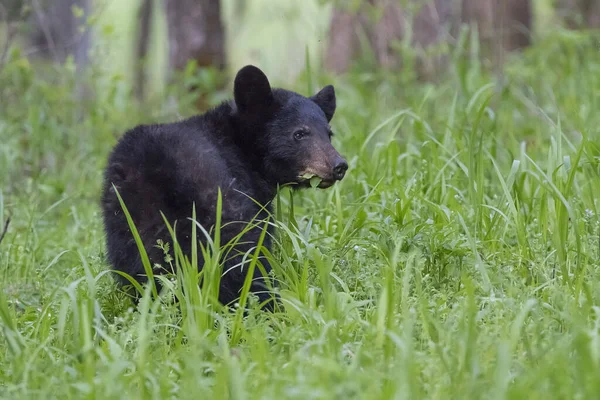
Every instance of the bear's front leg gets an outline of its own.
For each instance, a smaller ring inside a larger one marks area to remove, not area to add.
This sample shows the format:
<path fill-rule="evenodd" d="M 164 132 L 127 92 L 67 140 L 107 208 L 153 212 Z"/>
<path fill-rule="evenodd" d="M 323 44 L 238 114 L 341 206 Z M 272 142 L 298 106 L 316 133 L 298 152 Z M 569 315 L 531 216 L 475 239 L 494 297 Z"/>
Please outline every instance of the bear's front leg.
<path fill-rule="evenodd" d="M 223 304 L 230 305 L 239 299 L 262 231 L 261 227 L 254 227 L 239 238 L 233 247 L 225 257 L 219 295 L 219 301 Z M 272 269 L 268 260 L 263 256 L 259 256 L 258 260 L 262 266 L 267 275 L 264 276 L 259 265 L 255 265 L 250 290 L 252 294 L 256 295 L 265 310 L 274 311 L 276 302 L 279 303 L 279 296 L 269 288 L 274 288 L 276 285 L 270 275 Z M 222 235 L 223 243 L 228 243 L 235 235 L 235 230 L 224 226 L 222 230 Z M 263 247 L 270 248 L 270 238 L 267 233 L 263 243 Z M 232 224 L 239 226 L 240 222 Z"/>

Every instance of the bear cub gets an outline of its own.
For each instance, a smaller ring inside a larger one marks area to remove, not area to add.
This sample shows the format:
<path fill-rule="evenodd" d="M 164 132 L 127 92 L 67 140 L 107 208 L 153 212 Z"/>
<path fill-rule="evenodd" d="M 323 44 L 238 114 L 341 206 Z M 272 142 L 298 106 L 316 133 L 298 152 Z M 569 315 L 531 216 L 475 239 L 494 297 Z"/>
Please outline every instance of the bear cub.
<path fill-rule="evenodd" d="M 159 240 L 172 244 L 172 239 L 164 222 L 161 211 L 174 229 L 184 255 L 191 259 L 192 206 L 196 207 L 196 221 L 208 232 L 215 225 L 218 189 L 222 195 L 221 243 L 225 244 L 245 230 L 251 221 L 255 222 L 255 227 L 245 232 L 224 259 L 218 301 L 227 305 L 239 298 L 249 263 L 245 254 L 257 246 L 263 225 L 256 222 L 267 218 L 278 186 L 291 184 L 296 188 L 310 187 L 309 178 L 314 175 L 320 179 L 319 188 L 327 188 L 343 178 L 349 166 L 331 144 L 332 131 L 329 124 L 336 109 L 335 89 L 330 85 L 308 98 L 291 91 L 271 87 L 266 75 L 255 66 L 246 66 L 238 72 L 234 81 L 234 98 L 203 114 L 173 123 L 138 126 L 126 132 L 110 154 L 105 172 L 101 203 L 105 230 L 108 260 L 114 269 L 125 272 L 142 284 L 147 280 L 139 252 L 113 186 L 118 190 L 138 231 L 152 266 L 163 265 L 154 270 L 154 274 L 174 272 L 164 270 L 164 250 L 156 246 Z M 265 308 L 272 310 L 274 301 L 259 268 L 255 268 L 251 289 Z M 262 246 L 271 249 L 270 227 Z M 271 269 L 266 259 L 260 258 L 267 274 Z M 202 253 L 198 250 L 198 266 L 202 268 Z M 119 276 L 119 283 L 126 284 L 127 280 Z M 204 237 L 198 228 L 198 239 Z"/>

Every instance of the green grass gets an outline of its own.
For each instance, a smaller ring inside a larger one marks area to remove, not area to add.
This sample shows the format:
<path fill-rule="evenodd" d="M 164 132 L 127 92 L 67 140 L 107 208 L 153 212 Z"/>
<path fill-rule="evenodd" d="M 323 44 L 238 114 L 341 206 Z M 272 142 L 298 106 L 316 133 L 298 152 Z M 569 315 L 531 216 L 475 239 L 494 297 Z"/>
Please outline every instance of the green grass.
<path fill-rule="evenodd" d="M 275 222 L 279 228 L 272 253 L 268 253 L 281 285 L 286 311 L 270 315 L 258 311 L 255 300 L 246 297 L 251 311 L 225 313 L 213 302 L 217 253 L 225 250 L 215 237 L 214 246 L 198 249 L 211 257 L 202 288 L 188 262 L 176 257 L 181 272 L 167 290 L 180 300 L 180 309 L 153 296 L 150 287 L 137 307 L 118 290 L 107 267 L 99 206 L 99 192 L 107 154 L 123 131 L 139 122 L 168 121 L 190 113 L 189 104 L 158 100 L 140 107 L 131 101 L 122 81 L 95 70 L 90 78 L 98 98 L 81 102 L 72 96 L 73 71 L 57 69 L 50 79 L 42 79 L 17 53 L 0 72 L 0 219 L 13 216 L 8 233 L 0 246 L 0 398 L 158 398 L 289 398 L 293 399 L 386 398 L 468 398 L 587 399 L 600 397 L 600 281 L 599 248 L 600 64 L 597 38 L 557 31 L 508 63 L 502 87 L 466 50 L 453 54 L 448 75 L 436 84 L 413 83 L 407 74 L 394 74 L 360 68 L 334 81 L 338 97 L 334 142 L 351 164 L 346 179 L 328 191 L 310 190 L 291 196 L 285 189 L 276 200 Z M 314 64 L 294 87 L 301 92 L 329 83 Z M 258 269 L 257 252 L 248 255 Z"/>

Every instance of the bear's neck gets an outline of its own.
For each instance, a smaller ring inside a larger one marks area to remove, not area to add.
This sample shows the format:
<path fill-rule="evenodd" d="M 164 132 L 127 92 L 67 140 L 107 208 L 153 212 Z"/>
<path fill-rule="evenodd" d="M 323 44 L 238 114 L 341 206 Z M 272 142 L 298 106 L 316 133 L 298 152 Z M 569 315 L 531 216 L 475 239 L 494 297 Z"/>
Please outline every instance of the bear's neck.
<path fill-rule="evenodd" d="M 219 145 L 230 149 L 236 157 L 236 162 L 241 162 L 246 166 L 245 170 L 251 177 L 253 192 L 253 199 L 262 205 L 265 206 L 273 200 L 277 192 L 277 182 L 275 182 L 266 174 L 264 166 L 264 156 L 263 145 L 256 140 L 252 140 L 254 132 L 248 132 L 254 129 L 243 124 L 242 125 L 235 114 L 235 110 L 230 102 L 225 102 L 201 116 L 205 125 L 211 127 L 207 130 L 211 133 L 214 139 Z M 258 125 L 255 129 L 261 129 Z"/>

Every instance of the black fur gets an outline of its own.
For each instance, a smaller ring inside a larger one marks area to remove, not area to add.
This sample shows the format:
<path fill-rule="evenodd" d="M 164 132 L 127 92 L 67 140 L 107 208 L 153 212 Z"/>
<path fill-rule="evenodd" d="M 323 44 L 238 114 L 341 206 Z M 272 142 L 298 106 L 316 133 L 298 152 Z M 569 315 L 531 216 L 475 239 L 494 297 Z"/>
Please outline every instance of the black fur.
<path fill-rule="evenodd" d="M 332 86 L 328 86 L 310 99 L 290 91 L 271 88 L 266 76 L 257 67 L 247 66 L 238 72 L 234 85 L 234 101 L 226 102 L 204 114 L 174 123 L 137 127 L 125 133 L 110 155 L 104 181 L 102 204 L 109 261 L 115 269 L 126 272 L 141 282 L 146 281 L 139 253 L 112 185 L 116 187 L 123 199 L 139 232 L 152 264 L 164 264 L 164 252 L 155 246 L 159 238 L 169 244 L 171 238 L 161 216 L 161 210 L 172 225 L 177 220 L 177 238 L 184 252 L 189 258 L 192 204 L 196 206 L 197 221 L 208 231 L 214 225 L 218 187 L 222 192 L 222 243 L 226 243 L 241 232 L 245 226 L 234 221 L 248 222 L 255 218 L 264 219 L 268 216 L 252 199 L 269 209 L 278 185 L 293 183 L 298 187 L 308 186 L 301 176 L 307 170 L 323 178 L 323 188 L 342 178 L 347 165 L 330 143 L 331 132 L 328 124 L 335 111 L 335 93 Z M 256 245 L 262 229 L 258 227 L 245 234 L 237 246 L 238 255 L 225 261 L 224 271 L 230 271 L 222 277 L 219 300 L 226 304 L 238 298 L 245 276 L 241 268 L 231 268 L 242 261 L 244 253 Z M 268 300 L 263 279 L 257 269 L 252 290 L 261 301 Z M 262 261 L 268 273 L 271 269 L 266 260 Z M 264 246 L 271 247 L 268 234 Z"/>

